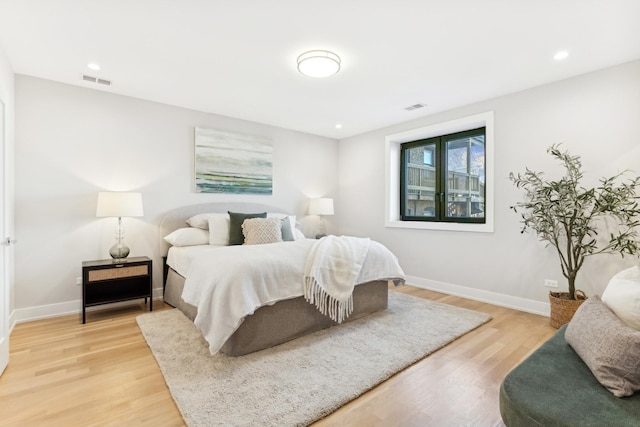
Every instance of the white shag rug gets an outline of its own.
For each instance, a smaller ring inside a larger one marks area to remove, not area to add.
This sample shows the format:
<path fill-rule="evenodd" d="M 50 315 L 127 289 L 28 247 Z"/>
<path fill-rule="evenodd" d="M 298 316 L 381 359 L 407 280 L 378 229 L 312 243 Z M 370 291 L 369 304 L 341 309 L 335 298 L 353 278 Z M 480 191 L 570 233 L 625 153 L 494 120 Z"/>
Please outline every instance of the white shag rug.
<path fill-rule="evenodd" d="M 191 427 L 212 426 L 305 426 L 327 415 L 403 369 L 489 320 L 489 315 L 390 291 L 388 309 L 345 324 L 332 327 L 269 349 L 238 357 L 229 357 L 222 354 L 211 355 L 205 342 L 193 324 L 177 309 L 149 313 L 137 317 L 138 324 L 157 361 L 172 395 L 187 425 Z"/>

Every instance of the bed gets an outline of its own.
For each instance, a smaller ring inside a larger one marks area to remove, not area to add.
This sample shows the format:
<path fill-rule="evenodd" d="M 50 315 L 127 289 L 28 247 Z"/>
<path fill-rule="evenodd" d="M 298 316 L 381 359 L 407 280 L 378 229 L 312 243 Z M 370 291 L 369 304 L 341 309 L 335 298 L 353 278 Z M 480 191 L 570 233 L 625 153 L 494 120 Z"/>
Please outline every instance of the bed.
<path fill-rule="evenodd" d="M 270 216 L 290 220 L 295 231 L 296 218 L 277 208 L 261 204 L 233 203 L 210 203 L 183 207 L 168 212 L 162 220 L 160 228 L 162 251 L 164 255 L 164 301 L 181 311 L 196 324 L 210 344 L 210 351 L 214 353 L 219 351 L 229 356 L 239 356 L 275 346 L 307 334 L 335 325 L 337 322 L 324 315 L 297 291 L 301 284 L 288 281 L 272 284 L 278 296 L 276 303 L 270 299 L 267 303 L 251 301 L 246 303 L 245 314 L 239 322 L 226 326 L 233 333 L 216 338 L 222 344 L 215 344 L 210 339 L 210 331 L 202 325 L 203 319 L 217 315 L 231 305 L 218 296 L 207 303 L 199 300 L 197 305 L 189 289 L 185 292 L 186 281 L 194 282 L 199 273 L 197 269 L 198 265 L 212 265 L 216 277 L 222 275 L 223 270 L 235 264 L 250 266 L 253 258 L 266 259 L 277 256 L 280 250 L 285 257 L 298 258 L 315 244 L 315 240 L 303 238 L 300 231 L 296 231 L 294 241 L 264 245 L 225 246 L 221 244 L 207 245 L 203 240 L 197 245 L 183 245 L 174 241 L 175 246 L 168 243 L 164 238 L 177 230 L 199 232 L 185 222 L 191 218 L 215 214 L 221 216 L 229 212 L 247 213 L 268 212 Z M 373 255 L 367 254 L 365 265 L 376 265 L 376 271 L 358 276 L 365 282 L 357 283 L 353 290 L 353 311 L 343 322 L 351 321 L 386 308 L 389 282 L 400 283 L 404 282 L 404 275 L 394 255 L 380 244 L 372 241 Z M 278 282 L 277 276 L 269 277 L 269 271 L 261 270 L 260 279 L 270 286 L 270 282 Z M 215 243 L 215 224 L 211 223 L 210 242 Z M 219 318 L 206 321 L 213 324 L 225 322 L 226 318 Z M 382 262 L 376 259 L 368 260 L 375 255 L 384 257 Z M 229 292 L 240 292 L 232 285 Z M 390 272 L 385 275 L 381 273 L 383 267 Z M 247 258 L 244 254 L 251 254 L 252 258 Z M 192 303 L 186 302 L 184 296 Z"/>

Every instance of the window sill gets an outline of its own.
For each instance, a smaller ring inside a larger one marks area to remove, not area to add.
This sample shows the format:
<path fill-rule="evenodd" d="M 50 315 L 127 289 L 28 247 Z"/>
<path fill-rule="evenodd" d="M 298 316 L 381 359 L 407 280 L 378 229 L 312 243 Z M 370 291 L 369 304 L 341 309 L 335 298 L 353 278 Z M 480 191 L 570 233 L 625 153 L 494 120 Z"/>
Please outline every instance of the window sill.
<path fill-rule="evenodd" d="M 427 230 L 454 231 L 491 233 L 494 231 L 493 224 L 489 223 L 482 224 L 464 223 L 432 222 L 391 220 L 386 222 L 385 225 L 388 228 L 422 229 Z"/>

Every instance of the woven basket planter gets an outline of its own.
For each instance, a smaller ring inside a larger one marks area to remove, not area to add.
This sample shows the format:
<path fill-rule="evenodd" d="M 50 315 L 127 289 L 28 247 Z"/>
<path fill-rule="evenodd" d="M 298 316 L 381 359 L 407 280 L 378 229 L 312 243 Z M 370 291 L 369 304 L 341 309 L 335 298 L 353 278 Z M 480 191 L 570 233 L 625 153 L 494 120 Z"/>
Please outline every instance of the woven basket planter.
<path fill-rule="evenodd" d="M 568 299 L 569 293 L 567 292 L 549 292 L 550 308 L 550 325 L 555 328 L 559 328 L 570 321 L 578 308 L 587 298 L 583 291 L 579 290 L 576 290 L 575 295 L 576 299 Z"/>

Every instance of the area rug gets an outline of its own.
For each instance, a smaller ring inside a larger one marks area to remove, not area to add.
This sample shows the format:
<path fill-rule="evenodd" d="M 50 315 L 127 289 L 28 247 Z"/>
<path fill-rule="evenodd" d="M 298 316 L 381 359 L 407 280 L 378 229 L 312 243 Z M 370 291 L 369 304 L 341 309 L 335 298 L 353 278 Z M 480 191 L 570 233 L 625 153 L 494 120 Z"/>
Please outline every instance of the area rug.
<path fill-rule="evenodd" d="M 187 425 L 191 427 L 210 426 L 304 426 L 324 417 L 401 370 L 489 320 L 489 315 L 427 300 L 396 292 L 390 292 L 388 309 L 345 324 L 332 327 L 269 349 L 239 357 L 229 357 L 221 354 L 211 355 L 206 343 L 193 324 L 177 309 L 145 314 L 137 317 L 138 324 L 157 361 L 172 395 Z"/>

